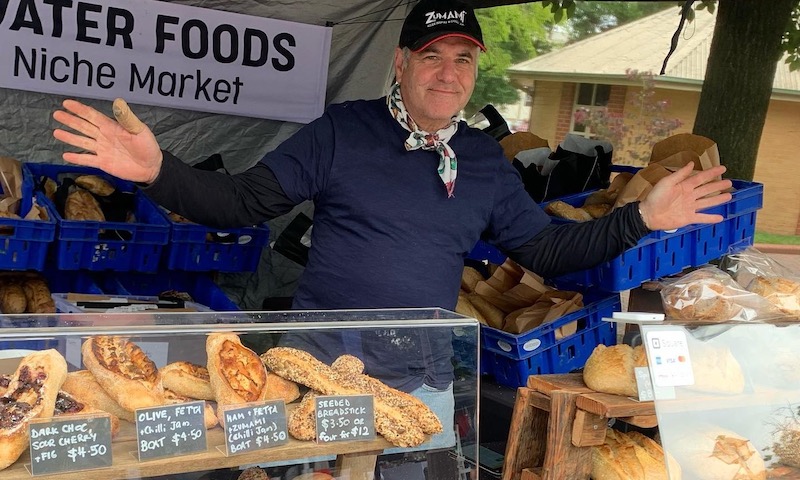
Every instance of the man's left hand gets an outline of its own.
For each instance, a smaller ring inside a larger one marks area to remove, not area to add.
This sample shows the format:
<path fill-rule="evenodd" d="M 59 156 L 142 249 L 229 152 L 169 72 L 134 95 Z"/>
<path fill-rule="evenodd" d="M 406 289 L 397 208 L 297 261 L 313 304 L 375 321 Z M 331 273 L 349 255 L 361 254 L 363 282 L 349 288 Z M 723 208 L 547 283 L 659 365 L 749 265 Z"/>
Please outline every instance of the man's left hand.
<path fill-rule="evenodd" d="M 731 194 L 720 192 L 729 189 L 732 185 L 731 180 L 714 180 L 727 170 L 724 166 L 718 166 L 692 175 L 694 163 L 689 163 L 684 167 L 659 181 L 639 206 L 642 217 L 647 227 L 651 230 L 670 230 L 697 223 L 718 223 L 724 219 L 721 215 L 698 213 L 698 211 L 722 204 L 731 200 Z"/>

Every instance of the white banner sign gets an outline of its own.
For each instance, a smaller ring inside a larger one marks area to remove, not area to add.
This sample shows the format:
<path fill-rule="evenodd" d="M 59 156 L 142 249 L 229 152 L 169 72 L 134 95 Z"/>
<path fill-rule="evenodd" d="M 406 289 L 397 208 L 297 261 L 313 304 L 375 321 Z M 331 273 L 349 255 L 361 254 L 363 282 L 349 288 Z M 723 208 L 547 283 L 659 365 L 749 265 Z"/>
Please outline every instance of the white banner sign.
<path fill-rule="evenodd" d="M 128 102 L 202 111 L 307 123 L 323 113 L 332 28 L 296 23 L 149 0 L 124 1 L 120 0 L 0 0 L 0 87 L 78 97 L 104 99 L 125 98 Z"/>

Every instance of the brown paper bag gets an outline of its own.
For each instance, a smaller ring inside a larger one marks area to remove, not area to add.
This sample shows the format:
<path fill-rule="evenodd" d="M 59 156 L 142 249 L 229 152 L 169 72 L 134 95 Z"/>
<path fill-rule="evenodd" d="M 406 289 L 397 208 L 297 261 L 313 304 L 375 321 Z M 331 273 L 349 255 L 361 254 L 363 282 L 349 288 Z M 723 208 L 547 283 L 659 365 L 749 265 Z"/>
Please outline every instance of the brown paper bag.
<path fill-rule="evenodd" d="M 504 319 L 503 326 L 503 330 L 509 333 L 516 334 L 521 334 L 538 327 L 542 324 L 550 308 L 547 302 L 538 302 L 533 305 L 511 313 Z"/>
<path fill-rule="evenodd" d="M 530 132 L 517 132 L 503 138 L 499 143 L 503 149 L 503 153 L 509 162 L 513 161 L 517 154 L 522 151 L 545 147 L 549 148 L 549 145 L 547 141 Z"/>
<path fill-rule="evenodd" d="M 619 194 L 613 208 L 618 208 L 628 203 L 644 200 L 658 181 L 689 163 L 694 163 L 694 171 L 704 171 L 720 164 L 719 152 L 716 143 L 707 137 L 688 133 L 684 133 L 671 136 L 655 144 L 652 149 L 649 166 L 636 173 Z"/>
<path fill-rule="evenodd" d="M 559 292 L 564 294 L 562 298 L 550 297 L 554 303 L 543 320 L 542 324 L 546 324 L 554 321 L 570 313 L 580 310 L 584 306 L 582 294 L 575 292 Z M 577 320 L 560 327 L 555 331 L 555 339 L 561 339 L 577 333 Z"/>
<path fill-rule="evenodd" d="M 10 213 L 19 214 L 19 207 L 22 197 L 21 187 L 22 183 L 22 172 L 20 162 L 12 158 L 6 157 L 0 157 L 0 189 L 3 189 L 0 193 L 0 211 Z"/>
<path fill-rule="evenodd" d="M 657 143 L 653 147 L 650 158 L 650 163 L 658 163 L 668 168 L 671 167 L 679 169 L 691 161 L 695 164 L 695 170 L 702 171 L 720 165 L 720 160 L 717 145 L 714 141 L 706 137 L 689 133 L 684 133 L 671 136 Z"/>

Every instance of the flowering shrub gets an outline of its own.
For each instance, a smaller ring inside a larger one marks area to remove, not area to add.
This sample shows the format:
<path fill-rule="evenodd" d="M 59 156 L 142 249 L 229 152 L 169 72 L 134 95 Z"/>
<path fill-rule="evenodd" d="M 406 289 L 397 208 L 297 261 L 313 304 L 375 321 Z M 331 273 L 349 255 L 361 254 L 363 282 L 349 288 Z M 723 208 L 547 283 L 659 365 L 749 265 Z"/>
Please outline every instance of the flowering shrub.
<path fill-rule="evenodd" d="M 583 125 L 591 131 L 593 137 L 610 142 L 614 148 L 615 164 L 644 165 L 648 160 L 653 144 L 666 138 L 683 125 L 682 121 L 676 118 L 667 118 L 666 112 L 670 106 L 668 100 L 656 100 L 654 76 L 651 72 L 641 72 L 631 69 L 626 69 L 626 77 L 632 81 L 641 82 L 641 89 L 629 88 L 626 97 L 624 112 L 613 112 L 606 107 L 580 108 L 575 111 L 574 120 L 576 125 Z"/>

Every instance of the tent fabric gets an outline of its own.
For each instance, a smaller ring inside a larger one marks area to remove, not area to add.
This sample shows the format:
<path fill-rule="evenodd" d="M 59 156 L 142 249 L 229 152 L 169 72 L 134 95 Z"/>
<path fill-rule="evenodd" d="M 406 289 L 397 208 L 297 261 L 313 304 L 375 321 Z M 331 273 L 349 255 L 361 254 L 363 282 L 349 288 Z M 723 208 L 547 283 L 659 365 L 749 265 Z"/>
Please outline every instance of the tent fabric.
<path fill-rule="evenodd" d="M 181 4 L 317 25 L 333 24 L 332 39 L 326 95 L 326 104 L 361 98 L 374 98 L 384 95 L 392 74 L 393 53 L 399 37 L 402 20 L 415 2 L 406 0 L 336 0 L 320 1 L 280 0 L 183 0 Z M 247 169 L 303 125 L 292 123 L 133 104 L 132 109 L 153 131 L 162 147 L 190 164 L 196 163 L 215 153 L 220 153 L 228 172 L 237 173 Z M 51 137 L 55 123 L 51 117 L 53 111 L 59 108 L 64 97 L 46 94 L 0 88 L 0 108 L 3 118 L 0 124 L 0 156 L 6 156 L 29 162 L 62 163 L 61 155 L 65 147 Z M 302 269 L 266 248 L 258 272 L 250 274 L 223 275 L 226 292 L 237 300 L 243 309 L 260 309 L 263 297 L 290 295 L 297 277 Z M 291 214 L 269 222 L 273 240 L 292 218 Z M 112 102 L 87 99 L 79 99 L 110 115 Z M 295 209 L 310 214 L 312 209 L 309 204 Z"/>

